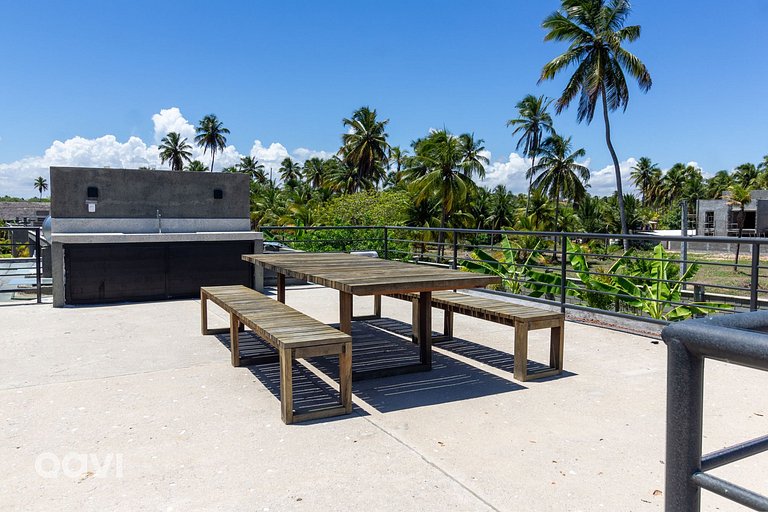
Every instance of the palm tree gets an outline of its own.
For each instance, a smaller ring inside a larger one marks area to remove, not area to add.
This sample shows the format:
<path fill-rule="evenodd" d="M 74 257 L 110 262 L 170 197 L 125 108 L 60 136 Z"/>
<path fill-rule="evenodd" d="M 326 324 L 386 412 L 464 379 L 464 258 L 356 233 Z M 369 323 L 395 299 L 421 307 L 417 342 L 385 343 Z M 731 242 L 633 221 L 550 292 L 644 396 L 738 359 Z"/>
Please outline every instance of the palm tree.
<path fill-rule="evenodd" d="M 757 166 L 751 163 L 745 163 L 736 167 L 733 178 L 735 182 L 746 188 L 753 188 L 758 177 L 759 173 Z"/>
<path fill-rule="evenodd" d="M 737 216 L 737 227 L 738 231 L 737 236 L 740 239 L 743 233 L 743 228 L 745 216 L 745 208 L 751 201 L 751 196 L 750 189 L 738 183 L 736 183 L 729 187 L 730 195 L 728 202 L 729 206 L 739 206 L 739 212 Z M 738 265 L 740 250 L 740 243 L 737 243 L 735 258 L 734 271 L 738 271 Z"/>
<path fill-rule="evenodd" d="M 267 181 L 266 180 L 264 165 L 259 163 L 257 159 L 251 156 L 242 156 L 240 162 L 237 166 L 240 172 L 247 174 L 251 177 L 251 180 L 262 184 Z"/>
<path fill-rule="evenodd" d="M 469 191 L 473 190 L 475 185 L 472 179 L 472 174 L 481 170 L 484 175 L 482 160 L 472 158 L 472 152 L 467 150 L 470 144 L 477 146 L 472 137 L 466 134 L 458 138 L 444 129 L 431 132 L 428 136 L 413 143 L 415 157 L 412 162 L 413 168 L 407 172 L 413 176 L 420 176 L 411 185 L 418 191 L 417 200 L 422 201 L 432 197 L 438 198 L 441 206 L 440 228 L 446 228 L 451 212 L 467 199 Z M 445 232 L 440 230 L 438 240 L 438 254 L 442 255 Z"/>
<path fill-rule="evenodd" d="M 558 135 L 552 135 L 546 139 L 542 145 L 542 157 L 539 164 L 528 171 L 533 175 L 538 175 L 533 182 L 533 187 L 547 193 L 555 203 L 555 230 L 561 230 L 558 223 L 560 202 L 562 197 L 567 197 L 579 202 L 586 194 L 586 187 L 590 177 L 589 168 L 576 162 L 576 158 L 584 158 L 586 151 L 582 148 L 571 152 L 571 138 L 564 138 Z"/>
<path fill-rule="evenodd" d="M 402 170 L 408 158 L 408 150 L 403 150 L 398 146 L 394 146 L 389 148 L 389 156 L 388 163 L 395 166 L 394 174 L 392 180 L 391 180 L 394 186 L 398 185 L 402 179 Z"/>
<path fill-rule="evenodd" d="M 562 0 L 562 8 L 544 19 L 543 27 L 548 30 L 545 40 L 568 41 L 570 45 L 567 51 L 543 66 L 540 81 L 553 79 L 557 74 L 572 65 L 577 66 L 556 104 L 556 112 L 560 113 L 579 95 L 577 120 L 591 123 L 598 100 L 602 103 L 606 142 L 613 161 L 621 221 L 622 233 L 628 234 L 624 205 L 620 166 L 612 143 L 608 112 L 628 107 L 629 93 L 624 71 L 637 81 L 641 90 L 646 93 L 652 85 L 652 79 L 645 65 L 634 55 L 621 46 L 624 41 L 632 42 L 639 38 L 641 30 L 639 25 L 623 26 L 630 13 L 629 0 L 602 0 Z M 627 250 L 629 241 L 625 238 L 624 245 Z"/>
<path fill-rule="evenodd" d="M 169 162 L 172 171 L 182 171 L 185 164 L 191 161 L 191 151 L 192 147 L 187 142 L 187 138 L 181 138 L 180 134 L 176 132 L 169 132 L 161 141 L 159 148 L 158 146 L 161 163 Z"/>
<path fill-rule="evenodd" d="M 320 158 L 315 157 L 306 161 L 304 165 L 304 178 L 306 181 L 312 188 L 317 189 L 321 188 L 325 175 L 325 162 Z"/>
<path fill-rule="evenodd" d="M 197 160 L 190 161 L 186 169 L 187 171 L 198 172 L 204 172 L 208 171 L 208 168 L 201 161 Z"/>
<path fill-rule="evenodd" d="M 295 188 L 301 180 L 302 176 L 301 171 L 301 165 L 293 161 L 290 157 L 286 157 L 281 163 L 280 172 L 284 185 L 289 188 Z"/>
<path fill-rule="evenodd" d="M 365 178 L 352 166 L 336 158 L 333 158 L 326 161 L 326 178 L 331 190 L 344 194 L 351 194 L 363 190 L 369 189 L 373 187 L 373 183 Z"/>
<path fill-rule="evenodd" d="M 642 204 L 647 206 L 649 198 L 653 195 L 653 186 L 659 182 L 661 175 L 661 171 L 656 164 L 653 163 L 649 157 L 641 157 L 638 161 L 636 165 L 631 168 L 631 178 L 636 187 L 642 192 Z"/>
<path fill-rule="evenodd" d="M 665 197 L 665 203 L 670 204 L 682 198 L 683 190 L 686 182 L 687 174 L 685 165 L 681 163 L 675 163 L 664 175 L 661 182 L 661 187 Z"/>
<path fill-rule="evenodd" d="M 475 140 L 474 134 L 463 133 L 459 137 L 461 156 L 461 167 L 464 174 L 471 177 L 475 173 L 480 179 L 484 179 L 485 175 L 485 165 L 489 164 L 489 159 L 485 155 L 486 151 L 483 145 L 484 139 L 479 139 Z"/>
<path fill-rule="evenodd" d="M 211 163 L 210 170 L 213 171 L 214 167 L 215 155 L 217 151 L 224 150 L 227 140 L 225 136 L 230 133 L 229 129 L 225 128 L 222 123 L 214 114 L 209 114 L 204 117 L 196 128 L 197 134 L 195 137 L 195 142 L 204 149 L 204 153 L 211 150 Z"/>
<path fill-rule="evenodd" d="M 516 126 L 511 135 L 521 134 L 516 146 L 518 150 L 523 146 L 523 154 L 531 159 L 531 169 L 535 166 L 536 157 L 539 153 L 541 142 L 546 131 L 552 135 L 554 131 L 551 117 L 546 109 L 553 101 L 543 96 L 537 97 L 529 94 L 516 104 L 518 112 L 518 118 L 507 121 L 507 126 Z M 530 179 L 526 207 L 526 216 L 529 209 L 532 182 Z"/>
<path fill-rule="evenodd" d="M 507 190 L 505 186 L 500 184 L 496 186 L 490 195 L 491 199 L 490 210 L 487 220 L 489 228 L 495 230 L 500 230 L 513 225 L 515 221 L 515 205 L 514 196 Z M 493 244 L 495 236 L 491 235 L 491 243 Z"/>
<path fill-rule="evenodd" d="M 34 183 L 33 188 L 37 189 L 40 195 L 40 199 L 42 199 L 42 192 L 48 190 L 48 184 L 45 178 L 41 176 L 38 176 L 34 181 Z"/>
<path fill-rule="evenodd" d="M 388 135 L 384 129 L 390 120 L 378 121 L 376 110 L 365 106 L 356 110 L 351 117 L 343 119 L 343 125 L 349 128 L 349 132 L 342 135 L 342 146 L 339 153 L 343 160 L 360 174 L 361 181 L 377 182 L 384 177 L 384 169 L 388 160 L 387 155 L 389 147 L 387 140 Z"/>
<path fill-rule="evenodd" d="M 732 177 L 727 170 L 720 170 L 712 177 L 708 179 L 706 183 L 707 189 L 707 196 L 711 199 L 718 199 L 722 196 L 723 192 L 727 191 L 733 183 Z"/>

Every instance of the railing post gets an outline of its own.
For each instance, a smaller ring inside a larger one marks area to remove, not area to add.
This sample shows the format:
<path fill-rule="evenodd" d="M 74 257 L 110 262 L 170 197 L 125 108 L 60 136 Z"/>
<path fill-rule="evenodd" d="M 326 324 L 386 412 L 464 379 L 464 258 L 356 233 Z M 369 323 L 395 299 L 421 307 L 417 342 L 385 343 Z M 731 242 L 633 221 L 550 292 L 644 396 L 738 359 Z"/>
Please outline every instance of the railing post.
<path fill-rule="evenodd" d="M 38 304 L 42 303 L 42 286 L 41 279 L 42 275 L 41 260 L 41 228 L 37 227 L 39 228 L 35 228 L 35 251 L 36 273 L 36 280 L 37 302 Z"/>
<path fill-rule="evenodd" d="M 454 229 L 453 232 L 453 248 L 452 269 L 457 269 L 458 249 L 458 241 L 457 234 L 458 236 L 456 229 Z"/>
<path fill-rule="evenodd" d="M 384 259 L 389 259 L 388 256 L 388 230 L 387 226 L 383 226 L 383 253 Z"/>
<path fill-rule="evenodd" d="M 561 284 L 560 297 L 561 313 L 565 313 L 566 296 L 567 280 L 567 271 L 566 267 L 567 259 L 566 236 L 564 233 L 561 237 Z"/>
<path fill-rule="evenodd" d="M 750 297 L 750 311 L 756 311 L 758 308 L 758 297 L 759 275 L 760 244 L 753 241 L 751 247 L 751 274 Z"/>
<path fill-rule="evenodd" d="M 700 487 L 691 481 L 691 476 L 701 470 L 702 440 L 703 382 L 704 362 L 702 357 L 692 354 L 681 340 L 667 340 L 668 354 L 667 377 L 667 400 L 666 455 L 665 510 L 679 512 L 700 512 Z"/>

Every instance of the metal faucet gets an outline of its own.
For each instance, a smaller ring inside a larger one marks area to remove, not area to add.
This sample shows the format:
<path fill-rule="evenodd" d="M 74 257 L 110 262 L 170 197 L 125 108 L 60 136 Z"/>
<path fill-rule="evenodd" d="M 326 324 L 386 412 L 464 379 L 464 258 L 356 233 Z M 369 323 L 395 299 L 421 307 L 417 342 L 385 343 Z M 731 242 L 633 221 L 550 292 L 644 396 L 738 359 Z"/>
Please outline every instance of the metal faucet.
<path fill-rule="evenodd" d="M 157 214 L 158 228 L 158 233 L 162 233 L 161 222 L 161 214 L 159 209 L 156 210 Z"/>

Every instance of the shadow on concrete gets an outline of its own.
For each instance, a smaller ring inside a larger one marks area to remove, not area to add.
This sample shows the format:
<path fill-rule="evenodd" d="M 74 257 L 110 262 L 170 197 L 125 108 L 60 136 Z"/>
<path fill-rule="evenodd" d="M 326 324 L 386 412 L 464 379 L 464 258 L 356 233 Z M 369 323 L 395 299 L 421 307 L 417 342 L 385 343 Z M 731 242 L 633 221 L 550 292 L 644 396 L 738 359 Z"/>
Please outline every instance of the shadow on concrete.
<path fill-rule="evenodd" d="M 513 373 L 515 360 L 513 353 L 498 350 L 483 345 L 459 338 L 454 338 L 450 340 L 434 343 L 434 346 L 447 351 L 487 365 L 500 370 Z M 411 324 L 389 318 L 381 318 L 366 321 L 366 323 L 377 328 L 403 336 L 410 337 L 412 332 Z M 532 373 L 548 369 L 548 365 L 530 359 L 527 363 L 528 372 Z M 575 374 L 564 371 L 561 375 L 544 379 L 540 381 L 554 380 Z M 514 340 L 512 327 L 510 328 L 510 351 Z M 433 332 L 433 337 L 441 334 Z"/>
<path fill-rule="evenodd" d="M 372 407 L 381 412 L 386 412 L 464 400 L 525 389 L 520 385 L 449 357 L 433 352 L 432 371 L 414 373 L 361 381 L 353 381 L 353 393 Z M 353 325 L 353 372 L 381 369 L 418 363 L 419 359 L 418 347 L 409 340 L 366 322 L 355 321 Z M 279 399 L 279 365 L 276 361 L 277 354 L 273 348 L 249 331 L 240 334 L 241 360 L 268 390 Z M 336 404 L 337 392 L 300 363 L 293 366 L 295 408 L 312 409 Z M 312 358 L 308 361 L 321 372 L 338 382 L 338 357 L 328 356 Z M 221 334 L 216 336 L 225 347 L 230 348 L 229 334 Z M 258 360 L 268 360 L 272 362 L 250 364 Z M 366 413 L 356 407 L 354 411 L 360 414 Z"/>
<path fill-rule="evenodd" d="M 241 366 L 246 368 L 280 401 L 280 369 L 277 351 L 251 331 L 241 332 L 239 337 L 241 361 Z M 338 405 L 338 391 L 330 386 L 297 360 L 293 366 L 293 389 L 294 409 L 299 410 L 317 410 Z M 217 334 L 217 338 L 227 349 L 231 349 L 229 334 Z M 354 407 L 353 411 L 361 415 L 366 415 L 364 410 Z M 325 421 L 344 418 L 340 416 L 316 421 Z M 309 424 L 314 423 L 310 421 L 303 424 Z M 279 415 L 279 404 L 277 410 Z"/>
<path fill-rule="evenodd" d="M 387 412 L 452 402 L 526 389 L 520 385 L 444 355 L 432 352 L 432 371 L 414 373 L 353 382 L 353 391 L 355 395 L 380 412 Z M 403 338 L 374 325 L 370 321 L 362 322 L 353 322 L 353 372 L 371 370 L 419 363 L 418 346 Z M 319 357 L 310 360 L 314 366 L 334 379 L 338 380 L 338 365 L 336 357 Z"/>

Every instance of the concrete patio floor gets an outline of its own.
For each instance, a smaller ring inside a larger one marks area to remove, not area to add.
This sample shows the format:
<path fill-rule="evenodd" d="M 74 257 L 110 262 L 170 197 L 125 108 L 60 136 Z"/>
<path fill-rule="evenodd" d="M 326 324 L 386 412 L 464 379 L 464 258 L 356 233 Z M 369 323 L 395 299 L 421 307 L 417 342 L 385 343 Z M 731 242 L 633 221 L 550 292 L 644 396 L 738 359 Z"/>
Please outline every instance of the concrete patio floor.
<path fill-rule="evenodd" d="M 277 364 L 232 368 L 225 336 L 202 336 L 199 331 L 199 300 L 54 309 L 49 304 L 0 308 L 0 461 L 0 510 L 136 510 L 473 511 L 638 511 L 663 509 L 666 347 L 658 340 L 572 322 L 565 324 L 565 376 L 522 384 L 512 379 L 512 329 L 457 315 L 454 328 L 458 341 L 434 348 L 434 369 L 430 372 L 353 383 L 355 411 L 349 416 L 287 426 L 280 421 Z M 704 449 L 708 451 L 768 433 L 768 374 L 709 361 L 706 369 Z M 338 293 L 318 286 L 297 286 L 287 290 L 287 304 L 328 323 L 338 322 Z M 402 330 L 411 317 L 408 303 L 384 298 L 384 321 L 354 325 L 361 339 L 378 333 L 392 345 L 410 350 L 408 343 L 381 329 Z M 724 467 L 713 472 L 757 492 L 767 493 L 768 453 Z M 312 360 L 312 369 L 298 368 L 295 373 L 299 399 L 309 403 L 327 399 L 331 361 Z M 546 362 L 548 332 L 531 332 L 531 358 Z M 704 491 L 702 510 L 745 510 Z M 211 306 L 212 324 L 226 325 L 223 311 Z M 357 313 L 370 312 L 370 297 L 356 300 Z M 441 326 L 441 313 L 433 314 L 435 328 Z"/>

